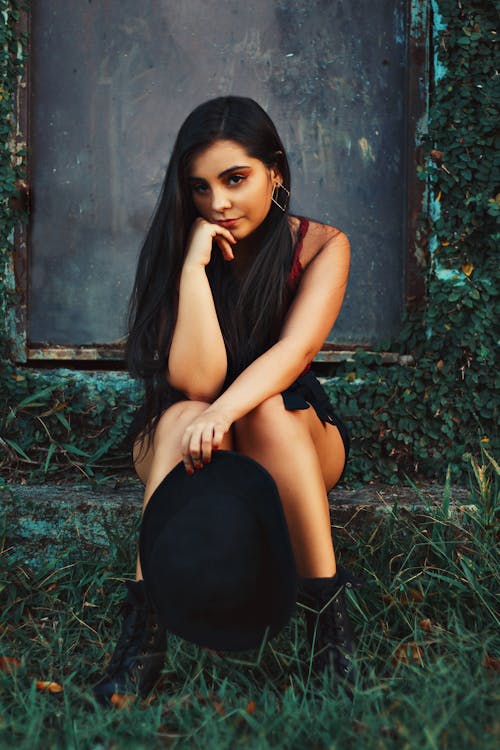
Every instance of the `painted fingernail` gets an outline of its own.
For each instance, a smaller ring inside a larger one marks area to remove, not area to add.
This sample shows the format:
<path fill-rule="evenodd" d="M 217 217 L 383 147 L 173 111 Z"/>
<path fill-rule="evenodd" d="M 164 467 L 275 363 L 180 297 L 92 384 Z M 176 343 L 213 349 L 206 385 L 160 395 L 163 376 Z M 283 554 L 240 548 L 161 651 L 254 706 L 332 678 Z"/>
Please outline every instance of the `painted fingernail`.
<path fill-rule="evenodd" d="M 198 469 L 204 468 L 203 467 L 203 463 L 202 463 L 198 461 L 198 462 L 195 463 L 195 468 Z"/>
<path fill-rule="evenodd" d="M 192 475 L 194 474 L 194 470 L 190 468 L 187 468 L 186 471 L 188 475 Z"/>

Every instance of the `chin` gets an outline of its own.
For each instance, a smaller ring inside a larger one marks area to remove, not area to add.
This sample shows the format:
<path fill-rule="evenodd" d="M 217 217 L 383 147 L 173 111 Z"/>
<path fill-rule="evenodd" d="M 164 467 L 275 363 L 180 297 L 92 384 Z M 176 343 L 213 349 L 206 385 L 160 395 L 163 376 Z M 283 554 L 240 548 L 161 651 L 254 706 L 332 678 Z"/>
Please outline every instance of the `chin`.
<path fill-rule="evenodd" d="M 249 230 L 242 228 L 243 229 L 238 229 L 232 230 L 232 233 L 234 237 L 237 241 L 240 241 L 245 239 L 251 235 L 253 230 Z"/>

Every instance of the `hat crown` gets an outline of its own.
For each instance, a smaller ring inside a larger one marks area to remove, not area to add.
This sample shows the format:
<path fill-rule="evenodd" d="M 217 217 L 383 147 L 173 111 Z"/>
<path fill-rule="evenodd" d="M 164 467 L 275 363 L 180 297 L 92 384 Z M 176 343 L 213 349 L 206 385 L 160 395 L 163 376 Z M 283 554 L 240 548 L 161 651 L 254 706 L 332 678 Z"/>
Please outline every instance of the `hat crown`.
<path fill-rule="evenodd" d="M 169 576 L 162 584 L 162 594 L 167 606 L 181 606 L 193 616 L 202 615 L 209 619 L 220 618 L 223 612 L 236 612 L 258 594 L 258 583 L 264 562 L 263 537 L 257 518 L 242 499 L 232 494 L 219 493 L 216 497 L 205 498 L 205 502 L 187 502 L 184 507 L 158 535 L 151 553 L 151 562 L 154 567 L 161 565 L 169 571 Z"/>
<path fill-rule="evenodd" d="M 259 647 L 264 637 L 272 637 L 286 624 L 295 608 L 296 568 L 287 526 L 276 485 L 270 474 L 253 459 L 231 451 L 218 451 L 202 470 L 188 477 L 182 461 L 165 477 L 153 493 L 143 515 L 139 539 L 140 559 L 148 598 L 171 632 L 202 646 L 215 649 L 239 651 Z"/>

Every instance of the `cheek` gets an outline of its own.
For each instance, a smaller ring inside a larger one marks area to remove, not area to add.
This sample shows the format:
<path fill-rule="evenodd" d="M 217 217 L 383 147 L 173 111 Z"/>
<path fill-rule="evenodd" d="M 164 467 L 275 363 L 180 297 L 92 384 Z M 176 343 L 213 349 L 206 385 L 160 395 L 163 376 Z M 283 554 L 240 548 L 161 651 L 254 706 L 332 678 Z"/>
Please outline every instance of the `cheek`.
<path fill-rule="evenodd" d="M 267 182 L 263 182 L 254 193 L 253 197 L 254 211 L 255 214 L 263 215 L 266 216 L 270 206 L 272 190 Z"/>
<path fill-rule="evenodd" d="M 206 203 L 201 196 L 193 195 L 192 200 L 195 210 L 203 217 L 206 212 Z"/>

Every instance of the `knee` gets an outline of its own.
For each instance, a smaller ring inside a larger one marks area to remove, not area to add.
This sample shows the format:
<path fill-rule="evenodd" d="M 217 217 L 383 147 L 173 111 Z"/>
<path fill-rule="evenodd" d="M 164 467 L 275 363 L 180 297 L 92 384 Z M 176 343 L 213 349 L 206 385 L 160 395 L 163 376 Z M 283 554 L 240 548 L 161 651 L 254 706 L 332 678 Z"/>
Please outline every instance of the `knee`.
<path fill-rule="evenodd" d="M 235 433 L 240 442 L 244 442 L 245 438 L 249 438 L 253 441 L 256 439 L 260 441 L 272 439 L 282 439 L 283 435 L 291 436 L 300 433 L 304 428 L 301 412 L 286 411 L 281 393 L 267 399 L 238 421 L 235 425 Z"/>
<path fill-rule="evenodd" d="M 278 394 L 265 400 L 238 421 L 237 425 L 246 429 L 258 429 L 275 424 L 277 419 L 284 413 L 284 406 L 281 394 Z"/>
<path fill-rule="evenodd" d="M 204 402 L 187 400 L 178 402 L 169 407 L 161 416 L 156 427 L 154 439 L 156 445 L 184 428 L 192 420 L 206 409 L 211 404 Z"/>

